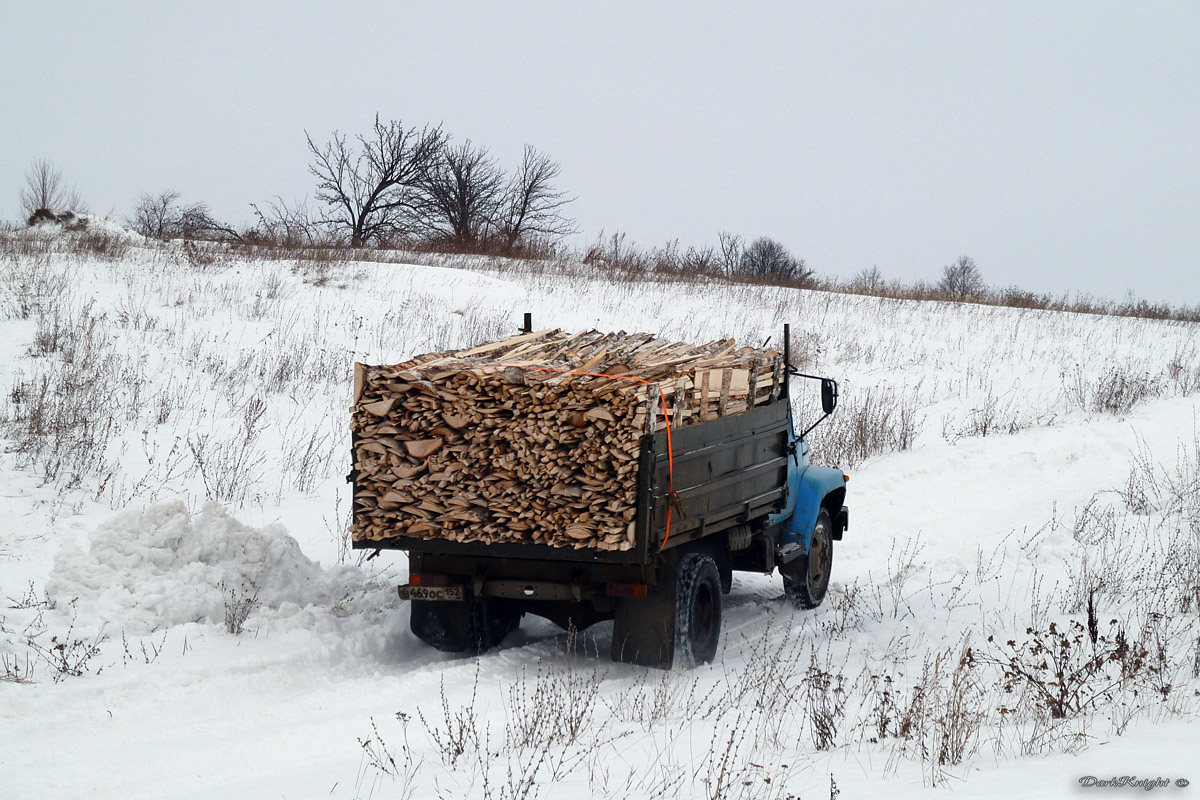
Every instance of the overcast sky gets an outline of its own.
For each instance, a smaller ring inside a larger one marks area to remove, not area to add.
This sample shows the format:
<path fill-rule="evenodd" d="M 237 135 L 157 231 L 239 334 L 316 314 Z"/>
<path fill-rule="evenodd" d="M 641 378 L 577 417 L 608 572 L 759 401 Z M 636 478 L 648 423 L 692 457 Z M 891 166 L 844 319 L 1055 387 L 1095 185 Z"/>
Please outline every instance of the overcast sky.
<path fill-rule="evenodd" d="M 455 137 L 487 145 L 504 165 L 513 166 L 527 141 L 562 162 L 561 186 L 579 198 L 571 207 L 582 228 L 577 245 L 618 229 L 639 243 L 715 244 L 719 230 L 775 237 L 822 274 L 846 277 L 875 264 L 886 277 L 936 279 L 942 266 L 969 253 L 991 284 L 1120 298 L 1129 290 L 1154 301 L 1200 303 L 1200 3 L 915 3 L 438 3 L 170 2 L 60 3 L 0 0 L 0 219 L 16 220 L 22 178 L 33 159 L 51 159 L 97 212 L 125 216 L 139 192 L 173 188 L 236 223 L 250 220 L 249 202 L 311 195 L 304 135 L 366 131 L 376 113 L 413 124 L 440 123 Z"/>

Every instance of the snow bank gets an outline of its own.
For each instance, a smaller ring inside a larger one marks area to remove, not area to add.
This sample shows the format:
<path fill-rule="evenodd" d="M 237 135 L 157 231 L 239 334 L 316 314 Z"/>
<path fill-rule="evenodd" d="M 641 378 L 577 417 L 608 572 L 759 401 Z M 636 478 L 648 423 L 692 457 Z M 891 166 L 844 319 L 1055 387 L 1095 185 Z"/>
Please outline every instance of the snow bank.
<path fill-rule="evenodd" d="M 45 240 L 84 234 L 102 235 L 132 244 L 146 244 L 149 240 L 140 234 L 107 217 L 69 212 L 61 212 L 55 215 L 42 217 L 29 226 L 18 229 L 12 234 L 19 237 L 36 238 Z"/>
<path fill-rule="evenodd" d="M 45 589 L 48 597 L 60 606 L 74 602 L 76 609 L 135 634 L 189 622 L 224 623 L 227 599 L 247 599 L 257 591 L 257 615 L 278 618 L 293 616 L 307 606 L 333 603 L 353 568 L 346 567 L 328 571 L 304 556 L 298 544 L 280 524 L 254 529 L 233 518 L 225 507 L 212 501 L 194 515 L 181 500 L 157 504 L 142 512 L 123 512 L 100 525 L 91 535 L 88 552 L 66 547 L 57 557 Z"/>
<path fill-rule="evenodd" d="M 144 244 L 151 241 L 146 237 L 107 217 L 88 216 L 87 231 L 94 233 L 100 233 L 119 238 L 132 244 Z"/>

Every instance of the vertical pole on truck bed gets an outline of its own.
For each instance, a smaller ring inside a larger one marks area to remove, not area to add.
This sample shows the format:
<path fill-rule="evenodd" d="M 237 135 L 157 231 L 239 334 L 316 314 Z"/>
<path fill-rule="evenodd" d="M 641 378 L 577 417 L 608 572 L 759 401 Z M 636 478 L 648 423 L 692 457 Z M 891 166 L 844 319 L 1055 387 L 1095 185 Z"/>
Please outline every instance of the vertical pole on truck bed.
<path fill-rule="evenodd" d="M 782 396 L 785 398 L 789 397 L 790 375 L 791 366 L 790 363 L 790 324 L 785 323 L 783 335 L 784 345 L 784 368 Z"/>
<path fill-rule="evenodd" d="M 522 333 L 532 333 L 532 316 L 530 312 L 524 312 Z"/>

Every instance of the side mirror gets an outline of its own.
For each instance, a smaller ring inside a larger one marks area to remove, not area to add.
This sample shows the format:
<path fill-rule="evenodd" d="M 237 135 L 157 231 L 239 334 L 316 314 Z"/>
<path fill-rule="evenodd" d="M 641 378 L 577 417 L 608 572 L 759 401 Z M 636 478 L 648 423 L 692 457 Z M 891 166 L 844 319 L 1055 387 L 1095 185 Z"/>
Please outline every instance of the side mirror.
<path fill-rule="evenodd" d="M 823 412 L 828 415 L 832 413 L 837 406 L 838 394 L 838 389 L 836 381 L 824 377 L 821 381 L 821 399 Z"/>

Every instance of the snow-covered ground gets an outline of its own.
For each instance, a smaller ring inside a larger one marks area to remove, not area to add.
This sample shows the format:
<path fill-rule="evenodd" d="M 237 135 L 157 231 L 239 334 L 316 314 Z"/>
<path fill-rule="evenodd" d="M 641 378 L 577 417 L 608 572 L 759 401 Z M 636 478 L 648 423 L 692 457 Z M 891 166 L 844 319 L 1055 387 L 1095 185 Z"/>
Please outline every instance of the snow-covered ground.
<path fill-rule="evenodd" d="M 477 259 L 415 259 L 442 266 L 308 260 L 245 260 L 180 246 L 151 246 L 113 230 L 99 255 L 72 251 L 69 236 L 0 241 L 0 476 L 0 798 L 433 797 L 798 797 L 865 796 L 1064 797 L 1085 794 L 1080 778 L 1170 778 L 1172 797 L 1195 794 L 1174 781 L 1200 779 L 1200 740 L 1190 728 L 1200 710 L 1200 421 L 1200 328 L 1187 324 L 715 284 L 639 283 Z M 497 650 L 476 658 L 448 658 L 415 641 L 393 587 L 407 574 L 402 553 L 364 561 L 346 546 L 349 366 L 486 341 L 514 331 L 527 310 L 539 327 L 646 330 L 677 339 L 763 341 L 789 322 L 803 366 L 841 381 L 843 406 L 816 432 L 815 452 L 850 471 L 851 529 L 836 548 L 832 593 L 820 610 L 797 613 L 784 604 L 778 577 L 739 575 L 727 600 L 721 653 L 710 667 L 661 673 L 608 661 L 609 623 L 572 635 L 531 617 Z M 1087 632 L 1089 596 L 1098 626 Z"/>

